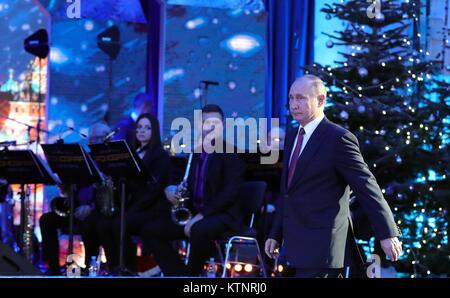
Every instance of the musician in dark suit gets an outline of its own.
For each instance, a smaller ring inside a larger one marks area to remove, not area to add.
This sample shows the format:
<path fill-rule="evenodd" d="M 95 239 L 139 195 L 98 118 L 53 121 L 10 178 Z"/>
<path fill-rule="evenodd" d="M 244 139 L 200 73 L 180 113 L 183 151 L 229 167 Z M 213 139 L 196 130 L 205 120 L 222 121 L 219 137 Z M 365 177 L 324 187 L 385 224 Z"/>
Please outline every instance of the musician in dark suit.
<path fill-rule="evenodd" d="M 188 202 L 193 215 L 192 219 L 183 227 L 174 223 L 169 214 L 162 215 L 157 219 L 150 221 L 144 228 L 141 234 L 145 244 L 152 251 L 159 266 L 165 276 L 199 276 L 202 272 L 203 265 L 212 252 L 213 240 L 221 239 L 224 233 L 234 231 L 240 228 L 242 223 L 242 218 L 237 198 L 237 191 L 244 178 L 245 162 L 237 153 L 224 153 L 212 152 L 210 145 L 215 145 L 215 141 L 222 140 L 221 136 L 213 134 L 214 128 L 219 128 L 221 135 L 223 129 L 223 111 L 216 105 L 206 105 L 202 110 L 203 132 L 203 150 L 199 153 L 194 153 L 188 177 L 187 185 L 191 198 Z M 179 256 L 177 251 L 171 246 L 171 241 L 186 238 L 190 241 L 190 252 L 188 266 L 186 267 Z M 166 188 L 167 199 L 173 204 L 177 204 L 176 186 L 172 185 Z"/>
<path fill-rule="evenodd" d="M 296 277 L 338 277 L 342 272 L 347 247 L 355 241 L 349 236 L 349 193 L 351 189 L 362 206 L 370 221 L 377 239 L 379 239 L 384 252 L 392 261 L 396 261 L 403 250 L 398 239 L 399 232 L 390 209 L 384 198 L 375 178 L 364 161 L 360 151 L 357 139 L 352 133 L 329 121 L 324 115 L 324 108 L 326 96 L 326 88 L 321 79 L 312 75 L 305 75 L 295 81 L 291 87 L 289 97 L 289 109 L 292 117 L 300 123 L 299 128 L 287 135 L 286 139 L 281 182 L 281 193 L 273 226 L 265 247 L 266 252 L 271 258 L 276 257 L 276 250 L 283 239 L 287 259 L 296 269 Z"/>
<path fill-rule="evenodd" d="M 144 167 L 144 175 L 139 179 L 129 179 L 127 182 L 127 198 L 125 214 L 126 234 L 124 246 L 124 257 L 125 267 L 133 273 L 136 271 L 136 246 L 133 242 L 131 236 L 140 234 L 141 229 L 145 223 L 157 215 L 163 212 L 167 213 L 170 208 L 170 204 L 165 198 L 164 189 L 168 184 L 170 165 L 169 156 L 163 149 L 160 136 L 160 132 L 158 120 L 152 114 L 146 113 L 141 115 L 137 118 L 135 132 L 136 141 L 134 145 L 136 153 L 141 160 Z M 118 215 L 112 218 L 102 218 L 97 225 L 98 231 L 102 246 L 104 247 L 107 260 L 107 264 L 110 271 L 115 270 L 119 264 L 120 232 L 120 219 Z"/>

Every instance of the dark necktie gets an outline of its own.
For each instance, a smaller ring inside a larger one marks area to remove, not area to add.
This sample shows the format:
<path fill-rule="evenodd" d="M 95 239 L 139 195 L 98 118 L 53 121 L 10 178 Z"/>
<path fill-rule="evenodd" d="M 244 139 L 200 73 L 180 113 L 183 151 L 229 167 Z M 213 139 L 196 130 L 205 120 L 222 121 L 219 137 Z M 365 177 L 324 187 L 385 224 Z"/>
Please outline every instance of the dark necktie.
<path fill-rule="evenodd" d="M 203 201 L 204 193 L 204 174 L 207 156 L 206 152 L 202 152 L 199 158 L 196 169 L 195 183 L 194 192 L 194 206 L 197 210 L 198 209 L 202 208 L 204 203 Z"/>
<path fill-rule="evenodd" d="M 297 138 L 297 142 L 293 153 L 292 158 L 289 164 L 288 173 L 288 187 L 289 187 L 295 172 L 296 165 L 299 157 L 300 151 L 302 146 L 303 138 L 305 132 L 303 128 L 301 128 L 298 134 Z"/>

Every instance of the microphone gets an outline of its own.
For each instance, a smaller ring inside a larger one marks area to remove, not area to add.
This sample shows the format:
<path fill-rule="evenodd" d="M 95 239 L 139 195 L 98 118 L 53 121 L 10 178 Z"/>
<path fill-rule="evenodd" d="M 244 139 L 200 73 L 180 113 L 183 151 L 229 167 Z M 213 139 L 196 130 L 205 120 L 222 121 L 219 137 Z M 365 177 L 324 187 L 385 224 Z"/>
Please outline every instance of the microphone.
<path fill-rule="evenodd" d="M 106 135 L 104 139 L 104 142 L 110 141 L 114 136 L 116 133 L 120 131 L 120 127 L 118 127 L 116 128 Z"/>
<path fill-rule="evenodd" d="M 202 83 L 206 85 L 206 86 L 211 85 L 218 86 L 219 84 L 220 83 L 216 81 L 202 80 L 203 81 L 199 81 Z"/>
<path fill-rule="evenodd" d="M 0 142 L 0 147 L 3 147 L 16 146 L 17 142 L 15 141 L 3 141 L 5 142 Z"/>
<path fill-rule="evenodd" d="M 86 134 L 82 133 L 81 132 L 77 130 L 72 127 L 68 127 L 69 130 L 72 131 L 76 132 L 77 134 L 84 138 L 87 138 L 88 136 Z"/>

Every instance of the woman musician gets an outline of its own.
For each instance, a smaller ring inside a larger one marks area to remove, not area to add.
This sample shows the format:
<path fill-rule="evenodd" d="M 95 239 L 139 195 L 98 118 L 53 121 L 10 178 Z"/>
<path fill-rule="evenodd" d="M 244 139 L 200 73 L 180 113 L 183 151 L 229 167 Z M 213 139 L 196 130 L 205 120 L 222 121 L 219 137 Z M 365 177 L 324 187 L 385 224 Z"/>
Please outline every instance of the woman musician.
<path fill-rule="evenodd" d="M 170 205 L 164 196 L 164 188 L 168 185 L 170 163 L 168 154 L 164 150 L 162 146 L 158 121 L 152 114 L 146 113 L 139 116 L 136 122 L 136 128 L 135 133 L 136 141 L 134 145 L 136 153 L 145 167 L 145 175 L 144 179 L 133 181 L 128 181 L 126 186 L 127 192 L 126 211 L 125 215 L 126 233 L 124 247 L 124 264 L 127 269 L 132 272 L 136 272 L 136 247 L 131 238 L 132 235 L 138 235 L 145 223 L 161 212 L 166 212 L 170 209 Z M 98 233 L 105 251 L 109 270 L 115 270 L 119 264 L 120 236 L 120 218 L 117 216 L 111 219 L 102 219 L 98 225 Z"/>

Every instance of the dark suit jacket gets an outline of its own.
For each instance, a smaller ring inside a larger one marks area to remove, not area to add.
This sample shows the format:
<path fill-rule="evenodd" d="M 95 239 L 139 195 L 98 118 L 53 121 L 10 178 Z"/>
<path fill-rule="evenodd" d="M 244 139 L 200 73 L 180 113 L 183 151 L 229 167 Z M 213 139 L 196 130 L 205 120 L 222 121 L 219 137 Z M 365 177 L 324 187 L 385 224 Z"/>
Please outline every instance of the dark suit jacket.
<path fill-rule="evenodd" d="M 241 229 L 242 219 L 237 193 L 238 194 L 239 186 L 244 182 L 245 166 L 245 162 L 241 155 L 236 153 L 211 153 L 208 157 L 204 175 L 204 206 L 200 212 L 206 217 L 213 216 L 217 216 L 233 230 Z M 190 194 L 194 193 L 194 180 L 196 167 L 201 154 L 194 153 L 188 178 L 188 190 Z M 192 194 L 189 202 L 191 207 L 193 206 Z"/>
<path fill-rule="evenodd" d="M 155 148 L 155 149 L 147 151 L 143 158 L 142 162 L 145 167 L 145 174 L 141 179 L 137 179 L 129 182 L 131 197 L 128 207 L 129 210 L 138 212 L 146 210 L 157 205 L 161 208 L 164 204 L 168 209 L 170 204 L 165 197 L 164 190 L 169 181 L 170 163 L 168 153 L 161 148 Z"/>
<path fill-rule="evenodd" d="M 281 196 L 279 200 L 274 223 L 269 237 L 280 241 L 284 239 L 287 260 L 296 268 L 343 268 L 345 250 L 349 225 L 349 192 L 351 188 L 369 218 L 378 239 L 383 239 L 400 235 L 394 221 L 392 213 L 380 190 L 375 178 L 364 161 L 359 149 L 357 138 L 350 132 L 324 118 L 314 131 L 300 156 L 290 187 L 287 187 L 287 180 L 288 164 L 297 131 L 293 131 L 286 137 L 281 184 Z"/>

